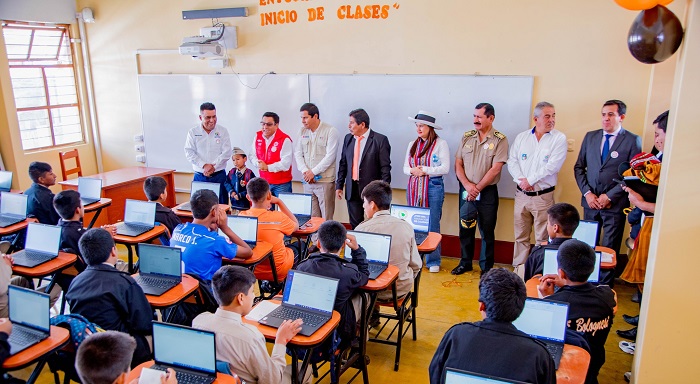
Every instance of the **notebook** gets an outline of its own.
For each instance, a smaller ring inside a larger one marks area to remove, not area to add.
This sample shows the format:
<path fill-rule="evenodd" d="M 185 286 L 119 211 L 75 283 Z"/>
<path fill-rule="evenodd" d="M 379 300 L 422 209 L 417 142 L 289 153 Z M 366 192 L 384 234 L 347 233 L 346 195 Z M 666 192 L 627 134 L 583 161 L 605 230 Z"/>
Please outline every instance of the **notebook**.
<path fill-rule="evenodd" d="M 10 171 L 0 171 L 0 192 L 10 192 L 12 183 L 13 173 Z"/>
<path fill-rule="evenodd" d="M 102 179 L 96 178 L 78 177 L 78 191 L 80 195 L 81 201 L 84 206 L 100 201 L 101 197 L 102 189 Z"/>
<path fill-rule="evenodd" d="M 414 228 L 416 242 L 419 246 L 426 239 L 430 230 L 430 208 L 408 206 L 406 205 L 391 204 L 390 211 L 392 216 L 405 220 Z"/>
<path fill-rule="evenodd" d="M 259 323 L 273 327 L 278 328 L 284 320 L 293 320 L 301 318 L 303 323 L 300 335 L 309 336 L 331 319 L 337 291 L 339 280 L 318 275 L 311 274 L 294 270 L 289 270 L 286 280 L 282 305 L 258 321 Z"/>
<path fill-rule="evenodd" d="M 309 221 L 311 217 L 312 207 L 312 194 L 286 193 L 279 193 L 278 198 L 284 202 L 287 207 L 294 215 L 297 219 L 299 227 L 301 227 Z"/>
<path fill-rule="evenodd" d="M 134 237 L 138 236 L 154 228 L 155 224 L 156 203 L 129 199 L 126 199 L 125 204 L 125 212 L 124 221 L 117 224 L 117 234 Z"/>
<path fill-rule="evenodd" d="M 253 249 L 257 243 L 258 223 L 258 218 L 256 217 L 229 215 L 227 221 L 229 228 Z M 225 235 L 219 228 L 219 234 L 224 237 Z"/>
<path fill-rule="evenodd" d="M 153 321 L 153 348 L 155 364 L 150 368 L 163 371 L 170 367 L 176 371 L 176 379 L 180 383 L 210 384 L 216 379 L 216 356 L 215 333 L 183 326 Z"/>
<path fill-rule="evenodd" d="M 58 256 L 61 240 L 62 227 L 36 223 L 28 223 L 25 245 L 25 249 L 12 254 L 14 265 L 31 268 L 54 259 Z"/>
<path fill-rule="evenodd" d="M 43 293 L 11 285 L 9 285 L 8 292 L 9 318 L 13 325 L 11 334 L 8 339 L 10 346 L 10 355 L 14 355 L 43 340 L 50 336 L 50 298 L 48 294 Z"/>
<path fill-rule="evenodd" d="M 370 272 L 369 279 L 375 280 L 387 267 L 389 262 L 392 235 L 371 233 L 355 231 L 348 231 L 348 234 L 354 235 L 358 243 L 366 252 Z M 352 260 L 351 251 L 350 247 L 346 243 L 344 253 L 345 260 Z"/>
<path fill-rule="evenodd" d="M 522 313 L 513 323 L 516 328 L 543 343 L 554 360 L 555 368 L 558 369 L 561 356 L 563 351 L 567 320 L 569 304 L 555 301 L 527 298 Z"/>
<path fill-rule="evenodd" d="M 558 268 L 557 256 L 558 250 L 556 249 L 548 249 L 548 248 L 544 250 L 544 260 L 543 275 L 552 274 L 557 274 Z M 593 283 L 598 283 L 600 275 L 600 269 L 602 258 L 602 252 L 598 251 L 595 251 L 596 256 L 596 260 L 594 265 L 594 269 L 587 281 Z"/>
<path fill-rule="evenodd" d="M 576 239 L 586 243 L 593 248 L 597 247 L 596 246 L 596 242 L 598 233 L 598 222 L 596 221 L 580 220 L 579 224 L 572 237 Z"/>
<path fill-rule="evenodd" d="M 27 211 L 28 197 L 23 194 L 18 194 L 7 192 L 0 192 L 0 227 L 6 227 L 25 220 L 27 216 Z"/>
<path fill-rule="evenodd" d="M 138 243 L 139 268 L 140 274 L 135 278 L 136 282 L 140 285 L 145 294 L 157 296 L 161 295 L 180 283 L 182 279 L 181 270 L 181 254 L 182 250 L 180 248 L 155 245 L 143 243 Z"/>
<path fill-rule="evenodd" d="M 219 196 L 221 187 L 219 183 L 204 182 L 198 181 L 192 181 L 191 185 L 191 189 L 190 196 L 191 196 L 197 191 L 203 189 L 207 189 L 213 191 L 216 195 L 218 200 Z M 178 210 L 191 211 L 191 202 L 186 202 L 177 207 Z"/>
<path fill-rule="evenodd" d="M 472 372 L 460 370 L 452 368 L 445 368 L 443 372 L 442 384 L 498 384 L 502 383 L 511 384 L 524 384 L 524 382 L 518 381 L 487 375 L 480 374 Z"/>

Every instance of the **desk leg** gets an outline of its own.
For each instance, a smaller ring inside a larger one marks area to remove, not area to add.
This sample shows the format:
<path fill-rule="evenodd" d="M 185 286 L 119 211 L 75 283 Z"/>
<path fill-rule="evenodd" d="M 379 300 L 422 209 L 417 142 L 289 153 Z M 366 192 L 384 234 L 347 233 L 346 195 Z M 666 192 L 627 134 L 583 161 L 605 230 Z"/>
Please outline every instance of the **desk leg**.
<path fill-rule="evenodd" d="M 292 366 L 291 371 L 292 375 L 291 382 L 293 384 L 302 384 L 307 371 L 312 353 L 312 348 L 307 350 L 303 359 L 301 366 L 299 366 L 299 361 L 297 348 L 290 348 L 291 355 L 292 359 Z"/>
<path fill-rule="evenodd" d="M 44 366 L 46 362 L 46 358 L 41 357 L 37 363 L 29 378 L 26 383 L 29 384 L 34 384 L 37 380 L 42 371 Z"/>
<path fill-rule="evenodd" d="M 98 208 L 95 212 L 95 213 L 88 226 L 87 229 L 91 229 L 102 211 L 103 208 Z"/>
<path fill-rule="evenodd" d="M 133 263 L 133 250 L 131 244 L 123 244 L 127 247 L 128 255 L 128 268 L 129 274 L 134 274 L 135 272 L 134 266 Z"/>

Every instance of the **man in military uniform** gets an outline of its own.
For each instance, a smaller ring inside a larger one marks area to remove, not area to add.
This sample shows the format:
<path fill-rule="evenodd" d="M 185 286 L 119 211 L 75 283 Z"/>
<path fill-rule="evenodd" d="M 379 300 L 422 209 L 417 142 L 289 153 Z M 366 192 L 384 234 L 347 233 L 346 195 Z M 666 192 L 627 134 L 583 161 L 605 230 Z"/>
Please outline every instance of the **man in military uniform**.
<path fill-rule="evenodd" d="M 467 209 L 460 209 L 460 216 L 463 211 L 477 211 L 477 222 L 482 240 L 480 256 L 480 266 L 482 275 L 493 267 L 494 259 L 495 231 L 499 201 L 497 186 L 502 168 L 508 159 L 508 142 L 505 135 L 495 130 L 492 124 L 495 118 L 495 111 L 493 105 L 486 103 L 480 103 L 475 108 L 473 123 L 475 129 L 465 133 L 462 139 L 461 146 L 456 155 L 455 170 L 461 186 L 460 201 Z M 451 274 L 458 275 L 472 270 L 472 262 L 474 253 L 476 225 L 468 220 L 460 220 L 461 261 L 457 267 L 452 270 Z"/>

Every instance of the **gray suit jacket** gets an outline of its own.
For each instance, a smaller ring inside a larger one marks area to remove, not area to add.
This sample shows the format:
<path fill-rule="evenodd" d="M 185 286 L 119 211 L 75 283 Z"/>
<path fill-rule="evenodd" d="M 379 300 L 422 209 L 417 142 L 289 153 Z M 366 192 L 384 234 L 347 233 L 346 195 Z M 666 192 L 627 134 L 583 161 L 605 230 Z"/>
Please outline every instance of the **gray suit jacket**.
<path fill-rule="evenodd" d="M 574 167 L 575 178 L 582 194 L 590 191 L 598 196 L 604 193 L 611 199 L 611 206 L 610 211 L 621 212 L 624 208 L 629 207 L 629 201 L 627 195 L 613 179 L 620 179 L 618 171 L 619 165 L 625 162 L 629 162 L 632 157 L 641 152 L 641 141 L 640 137 L 622 128 L 615 140 L 606 159 L 601 165 L 601 145 L 603 138 L 603 130 L 599 129 L 587 133 L 582 142 L 580 151 Z M 584 208 L 589 208 L 584 196 L 582 196 L 581 203 Z M 613 158 L 615 152 L 617 157 Z"/>

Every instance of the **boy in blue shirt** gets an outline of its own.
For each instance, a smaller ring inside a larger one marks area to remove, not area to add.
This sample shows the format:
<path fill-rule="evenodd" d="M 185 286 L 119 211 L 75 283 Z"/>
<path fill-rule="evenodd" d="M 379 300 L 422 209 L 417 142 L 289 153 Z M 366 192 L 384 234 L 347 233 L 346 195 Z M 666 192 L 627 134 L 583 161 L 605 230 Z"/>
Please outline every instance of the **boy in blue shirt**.
<path fill-rule="evenodd" d="M 170 242 L 170 246 L 179 247 L 183 250 L 182 257 L 185 268 L 185 273 L 197 275 L 204 281 L 209 282 L 214 274 L 222 265 L 222 258 L 232 259 L 236 257 L 246 259 L 252 256 L 252 249 L 237 235 L 227 226 L 227 216 L 225 210 L 219 207 L 219 201 L 215 193 L 209 190 L 203 189 L 192 194 L 190 201 L 192 208 L 193 222 L 180 224 L 174 229 Z M 218 235 L 218 229 L 222 231 L 226 237 Z"/>
<path fill-rule="evenodd" d="M 232 209 L 243 210 L 248 210 L 250 207 L 250 201 L 246 198 L 247 194 L 246 186 L 249 181 L 256 177 L 252 170 L 248 169 L 246 166 L 247 157 L 244 151 L 238 147 L 234 147 L 233 152 L 232 159 L 234 166 L 229 172 L 224 185 L 229 194 Z"/>
<path fill-rule="evenodd" d="M 24 193 L 28 198 L 28 204 L 27 211 L 29 215 L 33 215 L 40 223 L 45 224 L 56 225 L 59 220 L 59 215 L 55 210 L 53 205 L 54 193 L 48 188 L 56 184 L 56 176 L 53 172 L 50 164 L 42 162 L 32 162 L 29 167 L 28 172 L 33 184 Z"/>

